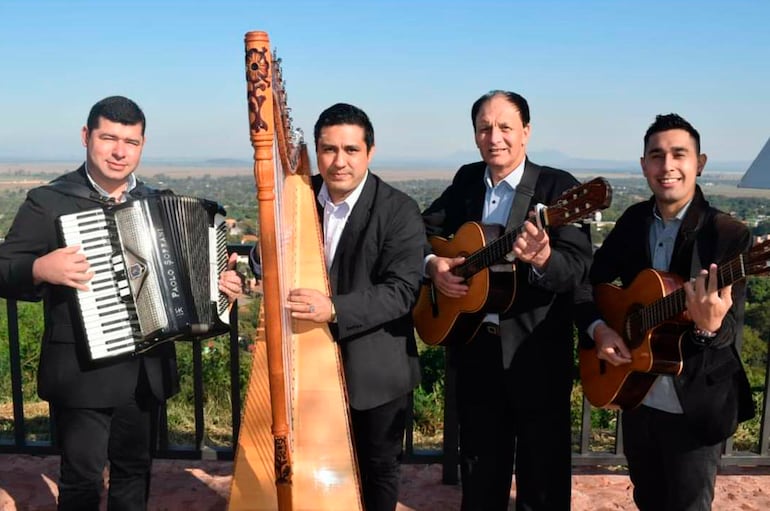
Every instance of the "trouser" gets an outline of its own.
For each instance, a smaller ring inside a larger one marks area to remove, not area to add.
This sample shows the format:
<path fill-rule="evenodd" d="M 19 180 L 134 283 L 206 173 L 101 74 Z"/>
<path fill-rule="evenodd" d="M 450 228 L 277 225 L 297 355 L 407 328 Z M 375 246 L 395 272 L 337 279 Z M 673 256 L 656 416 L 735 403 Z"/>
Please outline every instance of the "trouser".
<path fill-rule="evenodd" d="M 394 511 L 397 505 L 400 468 L 407 409 L 410 403 L 410 393 L 374 408 L 366 410 L 351 409 L 352 427 L 358 465 L 360 471 L 365 511 Z"/>
<path fill-rule="evenodd" d="M 462 489 L 462 511 L 507 511 L 512 503 L 510 497 L 514 465 L 516 476 L 516 491 L 515 508 L 519 511 L 561 511 L 570 509 L 571 475 L 571 444 L 569 394 L 566 388 L 563 396 L 537 407 L 522 403 L 520 398 L 523 393 L 534 392 L 534 389 L 521 388 L 524 384 L 515 378 L 515 372 L 521 370 L 515 363 L 508 369 L 503 369 L 500 337 L 484 327 L 473 341 L 456 351 L 453 356 L 457 370 L 457 398 L 459 419 Z"/>
<path fill-rule="evenodd" d="M 151 470 L 152 424 L 157 416 L 157 403 L 150 399 L 139 401 L 133 399 L 121 406 L 101 409 L 71 408 L 51 406 L 56 427 L 58 444 L 61 450 L 58 509 L 62 511 L 98 511 L 100 499 L 104 484 L 103 475 L 105 465 L 109 460 L 109 476 L 108 509 L 112 511 L 146 510 L 149 491 Z"/>
<path fill-rule="evenodd" d="M 643 511 L 710 511 L 713 499 L 717 469 L 721 451 L 721 443 L 713 445 L 703 445 L 690 432 L 684 415 L 669 413 L 642 405 L 634 409 L 623 412 L 623 428 L 624 450 L 628 463 L 630 477 L 634 486 L 633 495 L 637 507 Z"/>

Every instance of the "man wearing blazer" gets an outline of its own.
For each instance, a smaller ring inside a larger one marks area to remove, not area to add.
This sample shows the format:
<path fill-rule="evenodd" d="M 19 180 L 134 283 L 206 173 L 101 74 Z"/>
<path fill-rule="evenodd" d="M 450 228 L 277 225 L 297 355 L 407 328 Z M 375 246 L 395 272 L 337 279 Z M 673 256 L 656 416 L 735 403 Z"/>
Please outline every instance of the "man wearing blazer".
<path fill-rule="evenodd" d="M 750 232 L 741 222 L 710 206 L 696 182 L 706 163 L 706 155 L 701 153 L 699 132 L 688 122 L 676 114 L 658 115 L 645 134 L 641 168 L 654 197 L 627 208 L 596 254 L 590 273 L 591 284 L 609 283 L 619 279 L 623 286 L 629 286 L 641 271 L 650 268 L 673 273 L 685 280 L 686 308 L 693 327 L 680 339 L 684 368 L 679 376 L 658 376 L 640 406 L 623 412 L 624 449 L 628 462 L 635 503 L 642 510 L 680 510 L 701 511 L 711 509 L 722 441 L 734 433 L 738 423 L 754 416 L 754 407 L 748 382 L 735 345 L 742 326 L 735 313 L 743 307 L 744 283 L 717 289 L 717 265 L 725 263 L 748 249 L 751 243 Z M 580 313 L 579 318 L 594 339 L 598 357 L 616 366 L 631 362 L 631 354 L 620 336 L 597 318 L 599 313 Z"/>
<path fill-rule="evenodd" d="M 460 167 L 448 189 L 422 213 L 428 234 L 450 237 L 468 220 L 505 226 L 510 230 L 526 223 L 511 250 L 516 263 L 506 265 L 509 271 L 515 270 L 515 304 L 504 314 L 488 314 L 472 339 L 454 339 L 449 359 L 457 371 L 463 510 L 508 510 L 514 463 L 516 468 L 516 510 L 565 510 L 570 508 L 571 470 L 570 396 L 574 372 L 573 363 L 572 293 L 586 279 L 592 256 L 589 232 L 569 224 L 546 231 L 525 220 L 537 203 L 549 205 L 578 181 L 565 171 L 533 164 L 525 155 L 531 127 L 528 102 L 520 95 L 509 91 L 492 91 L 476 100 L 471 109 L 471 120 L 482 161 Z M 465 259 L 426 256 L 426 271 L 440 293 L 462 300 L 469 286 L 450 271 Z"/>
<path fill-rule="evenodd" d="M 128 98 L 113 95 L 94 104 L 82 132 L 82 141 L 86 149 L 86 161 L 81 167 L 29 192 L 0 248 L 0 295 L 7 298 L 44 302 L 45 324 L 38 371 L 38 395 L 51 404 L 52 418 L 56 427 L 56 442 L 61 451 L 58 510 L 98 510 L 106 462 L 110 463 L 108 509 L 146 509 L 150 480 L 151 424 L 160 403 L 178 391 L 178 379 L 174 346 L 168 342 L 142 355 L 114 362 L 90 363 L 84 354 L 81 333 L 77 328 L 71 289 L 87 290 L 93 273 L 79 247 L 60 248 L 55 224 L 58 216 L 144 196 L 151 191 L 132 174 L 139 164 L 144 141 L 145 117 L 140 108 Z M 226 271 L 220 279 L 220 289 L 234 297 L 240 291 L 240 280 L 234 271 Z"/>
<path fill-rule="evenodd" d="M 332 296 L 320 290 L 296 289 L 290 291 L 288 299 L 292 315 L 299 319 L 330 323 L 334 338 L 340 345 L 350 406 L 355 449 L 362 480 L 364 502 L 366 511 L 395 510 L 397 504 L 400 457 L 410 393 L 421 380 L 411 313 L 420 287 L 425 234 L 418 206 L 410 197 L 390 186 L 367 169 L 375 150 L 373 127 L 366 113 L 353 105 L 338 103 L 323 111 L 315 124 L 314 135 L 319 174 L 312 177 L 324 234 L 324 249 Z"/>

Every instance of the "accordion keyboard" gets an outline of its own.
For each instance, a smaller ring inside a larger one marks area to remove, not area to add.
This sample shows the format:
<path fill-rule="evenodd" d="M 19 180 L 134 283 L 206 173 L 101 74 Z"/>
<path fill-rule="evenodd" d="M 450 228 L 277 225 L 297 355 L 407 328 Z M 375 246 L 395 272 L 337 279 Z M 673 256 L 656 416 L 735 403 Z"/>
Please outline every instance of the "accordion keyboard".
<path fill-rule="evenodd" d="M 82 315 L 84 331 L 91 358 L 95 360 L 113 357 L 121 354 L 134 352 L 136 341 L 134 333 L 137 329 L 137 318 L 132 302 L 125 299 L 131 294 L 120 254 L 114 254 L 111 237 L 115 233 L 114 225 L 100 208 L 80 213 L 65 215 L 60 218 L 62 236 L 66 245 L 80 245 L 94 273 L 88 291 L 76 290 L 76 299 Z"/>

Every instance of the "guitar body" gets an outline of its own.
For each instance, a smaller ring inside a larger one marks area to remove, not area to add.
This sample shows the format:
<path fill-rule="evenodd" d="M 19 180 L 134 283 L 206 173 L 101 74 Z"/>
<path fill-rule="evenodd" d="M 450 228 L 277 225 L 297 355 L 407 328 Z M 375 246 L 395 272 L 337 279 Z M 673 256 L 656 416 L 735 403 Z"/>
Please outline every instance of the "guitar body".
<path fill-rule="evenodd" d="M 678 375 L 682 368 L 681 337 L 692 325 L 681 317 L 665 322 L 645 330 L 643 326 L 634 324 L 630 318 L 632 313 L 681 288 L 682 279 L 675 275 L 648 269 L 640 273 L 628 288 L 624 289 L 611 284 L 600 284 L 594 288 L 594 299 L 608 326 L 622 335 L 632 355 L 632 363 L 616 366 L 598 358 L 594 346 L 579 348 L 580 372 L 584 394 L 592 405 L 597 407 L 630 409 L 638 405 L 645 397 L 659 374 Z"/>
<path fill-rule="evenodd" d="M 453 345 L 467 343 L 475 335 L 487 313 L 503 313 L 511 307 L 514 301 L 516 282 L 515 266 L 510 262 L 498 268 L 492 266 L 480 270 L 469 278 L 466 282 L 469 287 L 468 293 L 462 298 L 451 298 L 444 295 L 434 288 L 430 280 L 423 283 L 413 314 L 416 329 L 422 341 L 429 345 Z M 499 237 L 502 232 L 502 227 L 495 225 L 486 225 L 474 222 L 467 222 L 461 226 L 451 239 L 433 236 L 429 240 L 436 256 L 452 258 L 472 254 Z"/>
<path fill-rule="evenodd" d="M 515 264 L 506 261 L 506 256 L 512 249 L 516 238 L 525 224 L 506 232 L 500 225 L 487 225 L 474 222 L 465 222 L 451 239 L 434 236 L 429 239 L 435 255 L 448 258 L 465 257 L 465 261 L 452 269 L 453 273 L 462 277 L 469 287 L 468 293 L 460 298 L 449 298 L 437 290 L 430 279 L 422 285 L 413 314 L 416 329 L 423 342 L 430 345 L 454 345 L 468 343 L 478 331 L 486 314 L 507 312 L 513 306 L 516 289 Z M 612 195 L 609 183 L 603 178 L 596 178 L 565 191 L 549 206 L 536 209 L 537 224 L 544 227 L 555 227 L 575 222 L 594 212 L 609 207 Z"/>

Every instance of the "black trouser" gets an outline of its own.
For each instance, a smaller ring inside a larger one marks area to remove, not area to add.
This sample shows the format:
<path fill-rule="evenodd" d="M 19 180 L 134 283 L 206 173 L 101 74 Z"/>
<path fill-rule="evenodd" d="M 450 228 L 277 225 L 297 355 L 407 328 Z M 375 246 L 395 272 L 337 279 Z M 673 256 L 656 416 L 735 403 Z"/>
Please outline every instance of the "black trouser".
<path fill-rule="evenodd" d="M 56 426 L 58 444 L 61 450 L 58 510 L 98 511 L 100 498 L 103 488 L 103 470 L 109 460 L 109 477 L 108 510 L 113 511 L 130 511 L 146 509 L 149 492 L 151 469 L 152 424 L 157 416 L 157 403 L 151 398 L 141 397 L 117 407 L 101 409 L 71 408 L 52 406 L 52 411 Z"/>
<path fill-rule="evenodd" d="M 366 511 L 394 511 L 397 505 L 401 455 L 402 454 L 407 408 L 409 404 L 409 393 L 394 400 L 374 408 L 366 410 L 351 409 L 352 427 L 357 459 L 360 472 L 365 507 Z"/>
<path fill-rule="evenodd" d="M 637 507 L 643 511 L 709 511 L 713 500 L 717 468 L 721 451 L 721 444 L 704 446 L 690 432 L 684 415 L 668 413 L 642 405 L 632 410 L 623 413 L 623 428 L 624 452 L 628 461 L 630 477 L 634 487 L 633 496 Z"/>
<path fill-rule="evenodd" d="M 460 428 L 461 470 L 463 495 L 461 510 L 466 511 L 506 511 L 511 503 L 510 495 L 514 464 L 516 468 L 516 509 L 558 511 L 570 509 L 571 475 L 571 442 L 569 396 L 567 388 L 556 400 L 535 407 L 520 398 L 523 393 L 538 392 L 516 378 L 517 364 L 515 359 L 510 369 L 503 369 L 500 337 L 488 332 L 484 329 L 472 342 L 457 349 L 451 357 L 457 368 L 458 409 Z"/>

